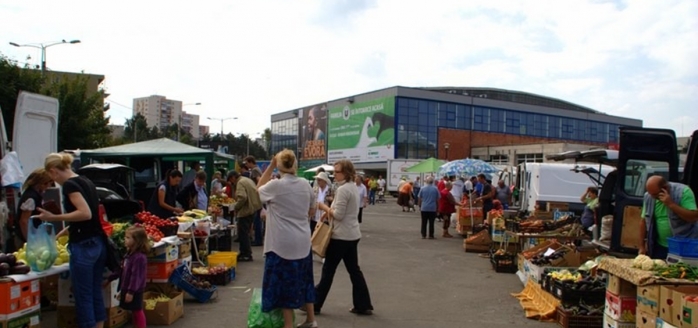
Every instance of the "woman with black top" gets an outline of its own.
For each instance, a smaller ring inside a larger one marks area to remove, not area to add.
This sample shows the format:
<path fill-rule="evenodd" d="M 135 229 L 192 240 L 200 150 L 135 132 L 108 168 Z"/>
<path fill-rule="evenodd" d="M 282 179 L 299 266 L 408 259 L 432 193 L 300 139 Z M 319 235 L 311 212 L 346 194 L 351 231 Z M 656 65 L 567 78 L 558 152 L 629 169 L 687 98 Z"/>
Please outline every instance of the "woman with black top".
<path fill-rule="evenodd" d="M 176 208 L 176 197 L 179 192 L 180 188 L 179 186 L 183 178 L 183 174 L 179 170 L 173 169 L 166 173 L 165 180 L 159 183 L 150 200 L 147 209 L 151 213 L 161 218 L 168 218 L 174 215 L 178 215 L 183 212 L 181 208 Z"/>
<path fill-rule="evenodd" d="M 42 207 L 44 191 L 50 187 L 53 183 L 50 177 L 42 167 L 32 172 L 26 180 L 22 188 L 22 193 L 19 202 L 17 211 L 18 215 L 18 220 L 14 227 L 14 235 L 15 249 L 20 249 L 27 240 L 27 234 L 31 215 L 39 215 L 38 207 Z M 33 224 L 37 227 L 41 223 L 36 220 Z"/>
<path fill-rule="evenodd" d="M 102 295 L 102 277 L 105 270 L 106 254 L 105 235 L 101 225 L 98 211 L 99 201 L 95 185 L 89 180 L 73 172 L 71 166 L 73 159 L 72 155 L 53 153 L 45 157 L 45 170 L 55 182 L 62 185 L 65 213 L 57 215 L 40 208 L 39 218 L 45 221 L 66 221 L 69 225 L 70 275 L 74 297 L 77 322 L 80 328 L 102 327 L 106 318 L 105 307 Z"/>

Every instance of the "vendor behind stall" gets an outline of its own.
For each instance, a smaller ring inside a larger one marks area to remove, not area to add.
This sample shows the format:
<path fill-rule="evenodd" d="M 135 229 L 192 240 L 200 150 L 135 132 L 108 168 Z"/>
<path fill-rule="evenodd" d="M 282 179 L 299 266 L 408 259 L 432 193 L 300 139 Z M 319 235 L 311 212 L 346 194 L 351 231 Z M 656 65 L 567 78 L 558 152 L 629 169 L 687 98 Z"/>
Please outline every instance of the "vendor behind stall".
<path fill-rule="evenodd" d="M 203 170 L 196 173 L 194 181 L 188 185 L 185 185 L 176 198 L 185 210 L 198 209 L 207 211 L 208 199 L 208 193 L 206 189 L 206 185 L 207 175 Z"/>
<path fill-rule="evenodd" d="M 652 176 L 647 181 L 643 204 L 641 225 L 640 238 L 646 242 L 640 246 L 639 253 L 646 254 L 655 259 L 666 259 L 668 252 L 668 238 L 673 237 L 689 238 L 694 239 L 698 238 L 698 213 L 695 196 L 691 188 L 683 184 L 675 182 L 669 182 L 661 176 Z"/>
<path fill-rule="evenodd" d="M 179 189 L 179 185 L 182 180 L 183 176 L 179 170 L 174 169 L 167 172 L 166 175 L 165 180 L 159 183 L 154 192 L 147 207 L 148 211 L 162 218 L 167 218 L 177 214 L 181 214 L 182 210 L 176 207 L 176 199 Z"/>
<path fill-rule="evenodd" d="M 581 196 L 581 200 L 585 205 L 581 218 L 581 223 L 585 230 L 585 231 L 595 223 L 595 211 L 599 204 L 598 195 L 598 188 L 592 186 L 587 188 L 584 194 Z"/>

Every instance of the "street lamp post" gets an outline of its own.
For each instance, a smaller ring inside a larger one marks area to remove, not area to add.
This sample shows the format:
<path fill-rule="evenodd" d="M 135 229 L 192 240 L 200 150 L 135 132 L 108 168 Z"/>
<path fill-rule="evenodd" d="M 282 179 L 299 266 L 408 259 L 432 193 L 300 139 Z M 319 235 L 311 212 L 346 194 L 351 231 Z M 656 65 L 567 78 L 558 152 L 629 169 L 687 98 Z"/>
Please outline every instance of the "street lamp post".
<path fill-rule="evenodd" d="M 212 120 L 220 121 L 221 123 L 221 131 L 220 136 L 222 141 L 224 131 L 223 130 L 223 126 L 224 121 L 229 120 L 235 120 L 239 119 L 237 117 L 221 118 L 217 118 L 207 117 L 207 119 Z"/>
<path fill-rule="evenodd" d="M 177 140 L 178 142 L 182 139 L 180 139 L 182 127 L 183 118 L 183 114 L 181 113 L 180 112 L 179 119 L 177 133 Z M 183 108 L 187 106 L 197 106 L 201 105 L 201 102 L 195 102 L 197 103 L 193 103 L 183 104 L 182 107 Z"/>
<path fill-rule="evenodd" d="M 76 44 L 82 42 L 79 40 L 73 40 L 69 41 L 63 40 L 62 41 L 46 44 L 41 43 L 37 44 L 23 44 L 21 45 L 14 42 L 10 42 L 9 44 L 16 47 L 30 47 L 37 48 L 41 50 L 41 67 L 42 75 L 46 70 L 46 48 L 56 45 L 65 44 Z"/>
<path fill-rule="evenodd" d="M 448 142 L 444 144 L 445 151 L 446 157 L 446 161 L 449 161 L 449 154 L 450 142 L 449 144 Z"/>

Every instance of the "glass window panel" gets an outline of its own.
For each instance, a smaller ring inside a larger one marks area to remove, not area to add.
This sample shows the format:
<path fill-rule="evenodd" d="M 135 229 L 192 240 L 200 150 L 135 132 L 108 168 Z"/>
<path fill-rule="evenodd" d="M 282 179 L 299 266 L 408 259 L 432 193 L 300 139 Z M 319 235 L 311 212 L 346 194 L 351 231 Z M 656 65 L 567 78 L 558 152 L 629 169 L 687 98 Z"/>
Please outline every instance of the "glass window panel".
<path fill-rule="evenodd" d="M 429 105 L 427 101 L 419 101 L 419 112 L 420 114 L 424 113 L 428 113 L 429 111 Z"/>
<path fill-rule="evenodd" d="M 489 131 L 503 133 L 504 131 L 505 123 L 504 110 L 490 109 L 490 122 Z"/>
<path fill-rule="evenodd" d="M 548 116 L 548 137 L 553 138 L 560 138 L 561 136 L 561 121 L 559 117 L 552 116 Z"/>

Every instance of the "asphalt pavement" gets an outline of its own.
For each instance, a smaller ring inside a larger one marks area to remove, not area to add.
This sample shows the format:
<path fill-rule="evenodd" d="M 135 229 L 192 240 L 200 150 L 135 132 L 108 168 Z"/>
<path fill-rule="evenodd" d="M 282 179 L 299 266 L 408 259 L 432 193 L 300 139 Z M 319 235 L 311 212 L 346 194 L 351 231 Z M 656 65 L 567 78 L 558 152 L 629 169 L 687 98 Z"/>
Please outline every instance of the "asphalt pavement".
<path fill-rule="evenodd" d="M 371 328 L 389 328 L 514 327 L 557 327 L 555 324 L 526 319 L 518 301 L 509 294 L 522 291 L 523 286 L 514 274 L 494 273 L 488 259 L 480 258 L 477 254 L 465 253 L 462 248 L 463 240 L 451 229 L 454 238 L 441 238 L 441 229 L 437 221 L 437 239 L 420 239 L 420 212 L 402 212 L 393 199 L 388 197 L 388 204 L 371 205 L 363 211 L 362 238 L 359 244 L 359 262 L 367 282 L 375 310 L 373 316 L 358 316 L 348 312 L 352 306 L 350 278 L 342 265 L 338 268 L 333 285 L 321 314 L 316 317 L 320 327 L 344 328 L 354 327 Z M 219 288 L 217 299 L 207 304 L 201 304 L 191 301 L 185 303 L 184 317 L 175 322 L 171 327 L 227 327 L 246 328 L 247 313 L 253 288 L 261 287 L 264 261 L 261 247 L 253 247 L 254 262 L 238 263 L 236 280 L 227 286 Z M 48 312 L 43 316 L 42 327 L 55 327 L 55 312 Z M 317 260 L 314 270 L 317 283 L 320 276 L 322 263 Z M 296 320 L 299 324 L 306 317 L 302 312 L 296 311 Z"/>

